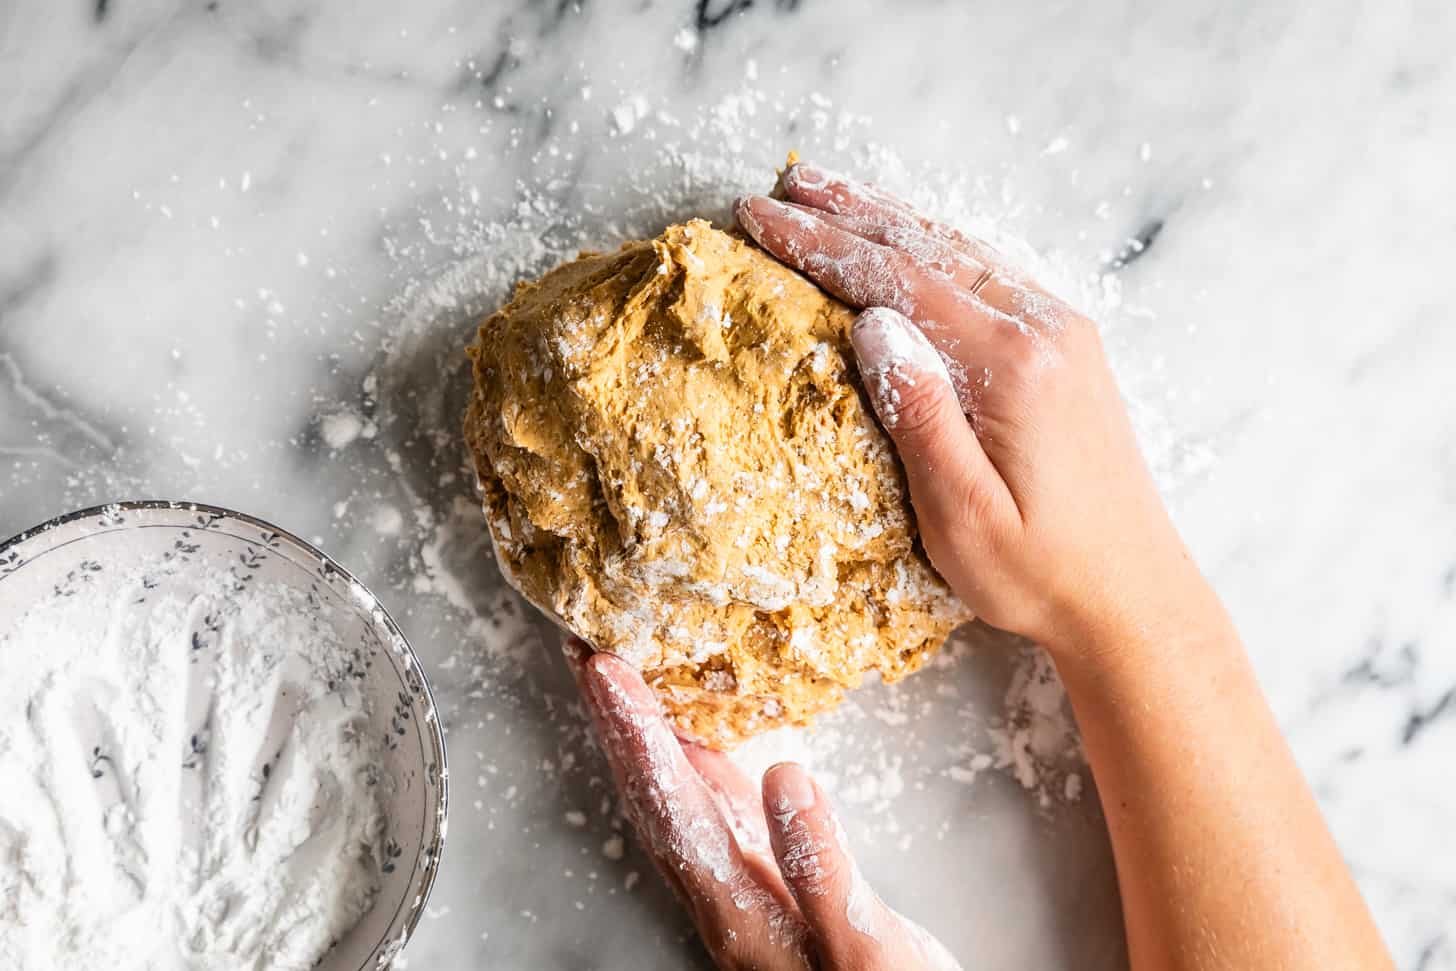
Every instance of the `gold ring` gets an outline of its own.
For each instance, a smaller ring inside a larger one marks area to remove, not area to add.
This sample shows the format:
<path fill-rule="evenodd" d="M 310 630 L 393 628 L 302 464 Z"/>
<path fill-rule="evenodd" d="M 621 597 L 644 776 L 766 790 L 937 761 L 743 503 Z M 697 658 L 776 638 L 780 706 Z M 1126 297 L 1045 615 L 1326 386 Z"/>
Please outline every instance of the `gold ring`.
<path fill-rule="evenodd" d="M 991 280 L 994 276 L 993 271 L 989 268 L 985 268 L 977 279 L 970 288 L 970 293 L 979 296 L 981 291 Z"/>

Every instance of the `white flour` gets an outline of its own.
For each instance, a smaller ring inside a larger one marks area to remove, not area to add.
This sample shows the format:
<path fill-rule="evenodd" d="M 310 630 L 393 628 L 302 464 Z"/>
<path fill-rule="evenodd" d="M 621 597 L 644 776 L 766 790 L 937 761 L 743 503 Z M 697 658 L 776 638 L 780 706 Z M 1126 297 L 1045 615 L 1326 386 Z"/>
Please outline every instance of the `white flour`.
<path fill-rule="evenodd" d="M 77 594 L 40 603 L 0 638 L 6 673 L 0 687 L 0 969 L 307 969 L 368 910 L 377 892 L 383 821 L 375 774 L 380 761 L 376 733 L 365 730 L 367 703 L 350 668 L 358 662 L 299 593 L 275 586 L 242 586 L 221 571 L 165 578 L 161 565 L 147 573 L 115 577 L 102 570 Z"/>
<path fill-rule="evenodd" d="M 587 179 L 569 139 L 540 141 L 520 116 L 469 116 L 446 113 L 404 161 L 432 172 L 438 152 L 450 152 L 449 175 L 388 227 L 384 244 L 394 264 L 397 296 L 378 315 L 379 352 L 375 366 L 347 388 L 319 388 L 320 436 L 329 442 L 332 416 L 349 412 L 378 427 L 330 452 L 359 484 L 335 510 L 334 532 L 342 538 L 372 529 L 419 627 L 438 626 L 442 653 L 428 658 L 444 718 L 458 738 L 475 739 L 458 778 L 472 826 L 532 832 L 542 811 L 590 810 L 580 835 L 603 870 L 572 868 L 571 886 L 584 897 L 641 887 L 643 859 L 628 840 L 619 800 L 609 794 L 569 686 L 554 682 L 556 635 L 490 568 L 491 549 L 459 432 L 470 378 L 462 351 L 477 321 L 508 299 L 513 286 L 589 249 L 613 248 L 624 239 L 652 238 L 666 225 L 700 215 L 727 226 L 734 197 L 768 190 L 787 149 L 869 180 L 930 215 L 975 234 L 1117 335 L 1127 317 L 1117 276 L 1089 267 L 1082 252 L 1038 254 L 1016 237 L 1033 229 L 1040 202 L 1024 196 L 1009 171 L 919 164 L 874 141 L 868 120 L 822 100 L 786 98 L 748 62 L 741 87 L 702 109 L 676 119 L 634 99 L 633 91 L 597 91 L 604 106 L 630 104 L 631 127 L 593 145 Z M 809 767 L 859 838 L 907 855 L 943 840 L 953 825 L 931 808 L 958 800 L 975 801 L 988 789 L 1014 787 L 1046 817 L 1084 813 L 1090 781 L 1063 693 L 1041 652 L 974 630 L 954 638 L 924 673 L 895 685 L 868 686 L 808 730 L 782 730 L 753 740 L 733 754 L 754 780 L 772 763 L 791 758 Z M 1156 380 L 1133 386 L 1133 412 L 1153 467 L 1166 486 L 1193 467 L 1156 407 L 1138 407 L 1138 396 L 1163 393 Z M 520 179 L 505 190 L 474 126 L 508 126 L 526 167 Z M 547 758 L 520 763 L 493 743 L 511 729 L 550 739 Z M 383 500 L 404 511 L 400 533 L 380 533 L 374 509 Z M 964 390 L 967 376 L 952 368 L 953 382 Z"/>
<path fill-rule="evenodd" d="M 917 379 L 939 380 L 952 387 L 952 380 L 940 355 L 922 332 L 896 311 L 872 307 L 862 315 L 854 330 L 857 353 L 860 358 L 862 377 L 873 398 L 875 409 L 885 427 L 893 430 L 899 422 L 901 399 L 899 387 L 915 387 Z"/>

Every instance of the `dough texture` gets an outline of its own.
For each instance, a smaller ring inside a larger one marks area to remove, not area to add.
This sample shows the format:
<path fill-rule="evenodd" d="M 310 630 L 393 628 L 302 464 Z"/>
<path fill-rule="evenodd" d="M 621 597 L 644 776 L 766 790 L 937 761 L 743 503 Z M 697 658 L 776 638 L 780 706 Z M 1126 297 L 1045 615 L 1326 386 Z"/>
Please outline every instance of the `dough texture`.
<path fill-rule="evenodd" d="M 720 749 L 779 724 L 801 724 L 834 705 L 871 670 L 892 681 L 920 667 L 968 612 L 934 571 L 919 546 L 901 467 L 871 414 L 854 370 L 849 335 L 854 312 L 742 239 L 696 220 L 609 253 L 588 253 L 519 288 L 510 303 L 483 322 L 471 349 L 475 388 L 465 421 L 498 558 L 507 576 L 527 598 L 597 648 L 622 656 L 641 668 L 681 733 Z"/>

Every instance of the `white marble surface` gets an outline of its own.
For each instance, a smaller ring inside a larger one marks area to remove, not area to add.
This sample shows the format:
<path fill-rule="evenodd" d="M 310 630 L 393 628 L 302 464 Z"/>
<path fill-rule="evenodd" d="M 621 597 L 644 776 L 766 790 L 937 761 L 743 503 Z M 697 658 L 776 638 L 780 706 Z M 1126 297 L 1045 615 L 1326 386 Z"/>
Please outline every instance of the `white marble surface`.
<path fill-rule="evenodd" d="M 1456 970 L 1456 541 L 1456 324 L 1447 296 L 1456 241 L 1456 6 L 1420 0 L 1310 3 L 829 3 L 816 0 L 582 3 L 80 0 L 0 3 L 0 536 L 85 504 L 128 497 L 187 497 L 246 509 L 320 542 L 380 592 L 425 660 L 442 702 L 451 748 L 455 802 L 443 876 L 407 959 L 409 967 L 671 968 L 704 961 L 638 854 L 603 855 L 614 826 L 595 754 L 585 745 L 557 664 L 499 584 L 472 517 L 455 428 L 469 320 L 518 273 L 542 267 L 579 242 L 607 243 L 673 215 L 719 211 L 735 192 L 761 188 L 788 147 L 861 171 L 1026 240 L 1077 286 L 1096 280 L 1131 237 L 1159 228 L 1151 245 L 1092 294 L 1178 520 L 1245 633 L 1265 685 L 1404 970 Z M 873 690 L 810 745 L 847 807 L 849 828 L 885 896 L 941 934 L 970 967 L 1115 968 L 1123 963 L 1114 880 L 1093 794 L 1041 803 L 1003 771 L 964 772 L 1001 710 L 1011 668 L 1005 644 L 988 642 L 895 691 Z"/>

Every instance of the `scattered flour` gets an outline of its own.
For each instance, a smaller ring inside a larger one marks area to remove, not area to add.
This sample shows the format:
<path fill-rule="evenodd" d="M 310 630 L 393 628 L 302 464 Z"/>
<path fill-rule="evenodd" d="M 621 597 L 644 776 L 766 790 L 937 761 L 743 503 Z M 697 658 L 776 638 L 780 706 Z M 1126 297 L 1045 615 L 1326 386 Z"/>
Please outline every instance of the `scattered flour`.
<path fill-rule="evenodd" d="M 664 225 L 702 214 L 726 223 L 729 201 L 745 192 L 761 192 L 786 147 L 864 177 L 953 225 L 973 231 L 1116 333 L 1122 297 L 1118 275 L 1033 252 L 1013 236 L 1040 204 L 1024 198 L 1010 173 L 916 164 L 872 140 L 869 119 L 815 97 L 794 99 L 748 59 L 741 87 L 675 121 L 635 94 L 583 77 L 578 90 L 607 138 L 595 139 L 584 179 L 575 120 L 549 125 L 527 105 L 443 112 L 420 123 L 439 140 L 404 130 L 394 164 L 427 186 L 441 184 L 435 161 L 448 158 L 457 185 L 430 197 L 387 229 L 383 243 L 395 264 L 397 300 L 379 308 L 358 292 L 359 309 L 332 320 L 302 319 L 260 288 L 260 311 L 377 352 L 376 366 L 347 388 L 320 383 L 316 441 L 351 484 L 335 498 L 334 542 L 368 530 L 371 543 L 357 554 L 404 609 L 422 647 L 452 739 L 532 728 L 557 752 L 551 767 L 478 753 L 477 810 L 489 831 L 511 819 L 568 830 L 571 839 L 600 840 L 599 857 L 621 864 L 613 884 L 629 894 L 641 885 L 641 858 L 622 836 L 621 808 L 593 757 L 570 761 L 589 745 L 569 687 L 543 684 L 555 663 L 530 611 L 492 575 L 485 526 L 467 483 L 458 422 L 468 381 L 461 352 L 475 318 L 501 304 L 513 285 L 587 249 L 655 235 Z M 1005 696 L 964 703 L 954 683 L 968 652 L 956 649 L 905 685 L 869 688 L 811 732 L 787 731 L 757 740 L 734 755 L 753 778 L 781 758 L 803 762 L 854 818 L 856 829 L 903 848 L 909 841 L 896 812 L 939 776 L 970 785 L 1015 778 L 1042 805 L 1082 798 L 1084 773 L 1064 699 L 1033 651 L 1019 651 Z M 34 771 L 43 757 L 63 765 L 67 740 L 48 738 L 44 754 L 12 702 L 39 685 L 0 683 L 0 775 L 9 791 L 0 803 L 0 967 L 171 967 L 147 949 L 61 958 L 61 927 L 76 928 L 68 947 L 92 947 L 105 912 L 63 913 L 54 889 L 69 853 L 58 817 L 32 835 L 28 813 L 41 813 Z M 60 440 L 54 456 L 70 469 L 60 483 L 68 506 L 119 494 L 157 491 L 143 452 L 119 449 L 110 432 L 34 392 L 8 357 L 0 353 L 0 394 Z M 1202 473 L 1214 460 L 1206 446 L 1179 436 L 1142 396 L 1166 394 L 1156 374 L 1131 374 L 1129 405 L 1153 469 L 1167 490 Z M 168 928 L 185 928 L 168 908 L 217 888 L 132 884 L 133 944 L 164 939 Z M 257 458 L 248 449 L 219 447 L 209 462 L 189 466 L 196 491 L 234 484 Z M 105 815 L 122 835 L 77 833 L 87 846 L 142 846 L 155 827 L 135 812 Z M 600 794 L 601 806 L 580 835 L 560 814 L 578 805 L 580 789 Z M 247 915 L 198 911 L 191 918 L 200 927 L 257 926 Z M 161 709 L 153 681 L 116 697 Z M 12 464 L 9 486 L 20 494 L 33 484 L 24 463 Z M 685 28 L 673 41 L 686 57 L 697 51 L 699 35 Z M 209 967 L 232 967 L 217 949 L 196 960 Z M 534 812 L 539 798 L 564 800 L 555 814 Z M 113 847 L 114 854 L 136 873 L 140 857 Z M 1008 114 L 1008 138 L 1033 127 Z M 383 498 L 404 511 L 399 520 L 377 511 Z M 96 743 L 83 739 L 68 744 L 84 757 Z M 152 846 L 152 863 L 165 870 L 167 853 Z M 135 767 L 168 768 L 133 754 Z M 116 677 L 98 662 L 98 685 Z M 24 668 L 7 653 L 8 672 Z"/>
<path fill-rule="evenodd" d="M 1084 764 L 1079 737 L 1059 678 L 1049 657 L 1039 649 L 1025 649 L 1006 692 L 1004 716 L 993 725 L 989 733 L 994 746 L 994 764 L 996 768 L 1009 770 L 1018 783 L 1033 793 L 1043 807 L 1049 807 L 1059 797 L 1068 802 L 1079 801 L 1082 792 L 1081 778 L 1076 769 Z"/>
<path fill-rule="evenodd" d="M 229 573 L 173 574 L 162 562 L 127 576 L 99 570 L 76 593 L 40 602 L 0 638 L 7 674 L 0 682 L 0 773 L 6 792 L 0 803 L 0 967 L 63 971 L 99 968 L 133 971 L 308 969 L 370 908 L 378 891 L 384 822 L 378 788 L 379 740 L 367 726 L 367 698 L 358 690 L 363 661 L 335 637 L 303 594 L 276 586 L 239 584 Z"/>
<path fill-rule="evenodd" d="M 342 536 L 368 521 L 376 489 L 405 511 L 388 567 L 423 628 L 438 623 L 449 645 L 431 664 L 444 718 L 454 731 L 496 732 L 501 724 L 545 722 L 557 756 L 551 769 L 517 771 L 509 781 L 483 776 L 476 806 L 489 827 L 515 816 L 538 785 L 562 793 L 554 820 L 580 805 L 582 788 L 601 794 L 603 807 L 584 828 L 593 855 L 635 872 L 641 861 L 621 839 L 622 812 L 594 757 L 565 761 L 590 745 L 569 685 L 549 679 L 555 634 L 497 578 L 459 430 L 470 381 L 462 351 L 474 323 L 508 299 L 513 286 L 587 250 L 615 247 L 622 239 L 651 238 L 667 224 L 702 215 L 727 225 L 735 197 L 766 190 L 786 148 L 869 180 L 932 215 L 982 238 L 1057 293 L 1116 332 L 1123 297 L 1116 273 L 1032 250 L 1014 235 L 1040 207 L 1022 195 L 1011 174 L 914 163 L 872 140 L 869 119 L 816 98 L 782 96 L 749 62 L 741 86 L 696 112 L 669 118 L 633 90 L 583 84 L 582 97 L 603 131 L 585 180 L 569 140 L 575 121 L 538 141 L 526 117 L 500 116 L 480 123 L 507 127 L 525 174 L 505 191 L 471 151 L 451 154 L 456 183 L 391 225 L 383 242 L 396 267 L 398 297 L 379 311 L 380 354 L 356 395 L 322 408 L 368 416 L 379 433 L 342 454 L 363 474 L 387 462 L 392 477 L 372 479 L 335 523 Z M 903 809 L 938 779 L 972 785 L 1010 779 L 1046 811 L 1084 797 L 1085 766 L 1056 676 L 1036 653 L 1002 641 L 948 648 L 930 670 L 898 686 L 870 686 L 810 731 L 783 731 L 751 742 L 733 755 L 752 779 L 774 762 L 791 758 L 808 766 L 861 832 L 901 849 L 934 833 L 934 824 L 905 819 Z M 1175 453 L 1188 446 L 1161 425 L 1156 409 L 1141 409 L 1132 407 L 1152 465 L 1166 484 L 1187 466 Z M 995 672 L 1010 685 L 986 697 L 965 685 L 969 654 L 1000 653 L 1014 660 Z M 413 165 L 434 165 L 428 144 Z M 441 115 L 448 130 L 464 116 Z"/>
<path fill-rule="evenodd" d="M 325 415 L 320 421 L 319 429 L 322 439 L 329 448 L 337 451 L 347 447 L 358 439 L 364 430 L 364 422 L 356 415 L 346 410 Z"/>

